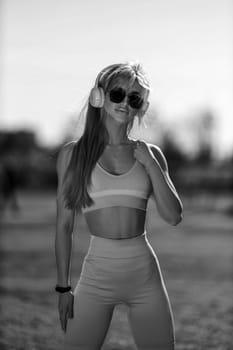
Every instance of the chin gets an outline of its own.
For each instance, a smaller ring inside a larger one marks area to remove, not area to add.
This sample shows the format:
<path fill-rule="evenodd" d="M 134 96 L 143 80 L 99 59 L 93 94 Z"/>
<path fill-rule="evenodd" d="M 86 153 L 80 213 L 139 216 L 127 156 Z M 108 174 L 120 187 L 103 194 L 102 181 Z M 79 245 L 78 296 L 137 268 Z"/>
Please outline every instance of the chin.
<path fill-rule="evenodd" d="M 133 120 L 135 118 L 133 117 L 123 113 L 119 113 L 121 114 L 118 114 L 115 116 L 113 118 L 120 123 L 127 124 Z"/>
<path fill-rule="evenodd" d="M 123 115 L 122 116 L 116 115 L 118 116 L 111 116 L 111 117 L 116 123 L 123 124 L 128 124 L 129 120 L 130 121 L 128 117 L 127 119 L 127 117 Z"/>

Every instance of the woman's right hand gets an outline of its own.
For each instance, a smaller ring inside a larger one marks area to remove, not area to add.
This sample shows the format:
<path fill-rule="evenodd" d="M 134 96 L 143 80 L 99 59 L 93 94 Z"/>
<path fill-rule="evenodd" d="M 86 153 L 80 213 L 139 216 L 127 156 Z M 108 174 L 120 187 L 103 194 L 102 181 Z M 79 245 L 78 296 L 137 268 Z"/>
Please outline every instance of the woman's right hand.
<path fill-rule="evenodd" d="M 67 293 L 63 293 L 59 294 L 58 305 L 60 319 L 61 325 L 63 331 L 66 332 L 66 330 L 68 318 L 73 318 L 73 312 L 74 296 L 72 292 L 65 292 Z"/>

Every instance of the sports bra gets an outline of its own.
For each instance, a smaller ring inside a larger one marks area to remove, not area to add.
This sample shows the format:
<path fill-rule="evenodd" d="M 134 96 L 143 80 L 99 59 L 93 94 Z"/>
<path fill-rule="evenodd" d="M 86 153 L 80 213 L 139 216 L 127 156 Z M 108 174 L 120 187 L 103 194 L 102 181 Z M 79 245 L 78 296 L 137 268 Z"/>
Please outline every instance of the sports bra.
<path fill-rule="evenodd" d="M 146 211 L 148 199 L 152 192 L 152 186 L 151 181 L 143 166 L 139 161 L 136 160 L 130 170 L 125 173 L 118 175 L 111 174 L 107 171 L 97 162 L 92 172 L 91 179 L 91 184 L 88 188 L 88 192 L 94 202 L 94 204 L 88 207 L 82 208 L 82 212 L 85 213 L 93 211 L 98 209 L 118 206 L 136 208 Z"/>

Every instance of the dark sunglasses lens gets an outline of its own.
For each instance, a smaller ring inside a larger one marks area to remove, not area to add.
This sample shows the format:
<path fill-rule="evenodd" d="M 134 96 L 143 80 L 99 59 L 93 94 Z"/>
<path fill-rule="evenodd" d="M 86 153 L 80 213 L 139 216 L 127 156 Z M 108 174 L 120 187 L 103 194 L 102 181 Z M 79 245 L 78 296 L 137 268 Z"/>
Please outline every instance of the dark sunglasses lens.
<path fill-rule="evenodd" d="M 115 103 L 119 103 L 123 101 L 125 97 L 125 91 L 121 88 L 117 88 L 113 89 L 109 92 L 110 100 Z"/>
<path fill-rule="evenodd" d="M 136 109 L 140 109 L 142 107 L 143 103 L 143 99 L 139 94 L 135 93 L 131 94 L 130 94 L 128 98 L 129 98 L 129 104 L 132 108 Z"/>

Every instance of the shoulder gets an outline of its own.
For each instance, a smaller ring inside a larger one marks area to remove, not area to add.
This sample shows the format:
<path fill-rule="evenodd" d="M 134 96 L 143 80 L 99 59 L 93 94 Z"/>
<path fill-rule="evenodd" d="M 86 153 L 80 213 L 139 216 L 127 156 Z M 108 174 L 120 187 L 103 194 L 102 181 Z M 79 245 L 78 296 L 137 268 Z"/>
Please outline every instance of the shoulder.
<path fill-rule="evenodd" d="M 58 154 L 57 161 L 57 171 L 59 172 L 66 169 L 70 161 L 72 154 L 74 148 L 77 143 L 76 141 L 71 141 L 71 142 L 64 144 L 61 148 Z"/>
<path fill-rule="evenodd" d="M 166 159 L 163 152 L 162 151 L 160 147 L 154 144 L 143 141 L 147 146 L 152 153 L 153 155 L 159 163 L 159 164 L 164 171 L 167 171 L 168 169 L 168 167 Z"/>

